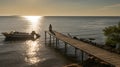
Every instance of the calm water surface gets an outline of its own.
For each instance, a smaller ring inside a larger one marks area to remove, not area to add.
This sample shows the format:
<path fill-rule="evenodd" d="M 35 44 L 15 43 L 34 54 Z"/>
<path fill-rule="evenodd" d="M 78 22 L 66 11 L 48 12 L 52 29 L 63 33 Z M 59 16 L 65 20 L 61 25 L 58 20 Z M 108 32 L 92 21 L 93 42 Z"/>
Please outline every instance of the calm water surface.
<path fill-rule="evenodd" d="M 33 16 L 15 17 L 10 16 L 8 17 L 0 17 L 0 33 L 3 32 L 17 31 L 28 32 L 30 33 L 33 29 L 34 30 L 38 33 L 41 34 L 41 38 L 35 41 L 30 40 L 24 41 L 4 41 L 4 38 L 6 38 L 2 35 L 0 35 L 0 67 L 60 67 L 65 65 L 71 63 L 70 61 L 66 59 L 58 53 L 51 49 L 52 48 L 46 47 L 44 45 L 44 31 L 49 29 L 48 28 L 49 24 L 51 24 L 53 25 L 53 29 L 63 33 L 65 34 L 69 33 L 74 36 L 76 36 L 80 38 L 87 38 L 91 37 L 96 39 L 95 42 L 102 44 L 104 43 L 104 40 L 105 38 L 102 31 L 103 28 L 108 26 L 115 25 L 120 21 L 120 17 L 64 17 L 64 16 L 59 17 L 53 16 L 55 17 L 40 17 L 36 16 L 32 17 Z"/>

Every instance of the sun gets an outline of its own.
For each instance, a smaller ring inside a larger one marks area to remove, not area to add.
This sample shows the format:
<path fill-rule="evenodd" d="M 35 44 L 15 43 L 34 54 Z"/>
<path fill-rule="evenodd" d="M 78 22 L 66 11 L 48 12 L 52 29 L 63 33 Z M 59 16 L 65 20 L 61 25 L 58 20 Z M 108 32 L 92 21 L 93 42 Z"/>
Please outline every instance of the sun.
<path fill-rule="evenodd" d="M 22 16 L 23 18 L 29 22 L 30 26 L 29 27 L 30 31 L 34 31 L 33 30 L 35 31 L 38 30 L 38 29 L 41 24 L 41 22 L 42 16 Z"/>
<path fill-rule="evenodd" d="M 23 16 L 24 18 L 32 23 L 38 23 L 42 16 Z"/>

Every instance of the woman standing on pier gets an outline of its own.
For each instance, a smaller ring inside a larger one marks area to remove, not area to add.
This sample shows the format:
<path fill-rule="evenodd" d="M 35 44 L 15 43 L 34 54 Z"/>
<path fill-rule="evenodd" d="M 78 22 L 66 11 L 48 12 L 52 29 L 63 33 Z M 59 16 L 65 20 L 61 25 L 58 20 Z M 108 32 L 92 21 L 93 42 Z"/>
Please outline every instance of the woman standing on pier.
<path fill-rule="evenodd" d="M 52 30 L 52 25 L 50 23 L 49 28 L 50 33 Z"/>
<path fill-rule="evenodd" d="M 52 25 L 50 23 L 49 27 L 49 31 L 54 35 L 55 35 L 54 31 L 52 29 Z"/>

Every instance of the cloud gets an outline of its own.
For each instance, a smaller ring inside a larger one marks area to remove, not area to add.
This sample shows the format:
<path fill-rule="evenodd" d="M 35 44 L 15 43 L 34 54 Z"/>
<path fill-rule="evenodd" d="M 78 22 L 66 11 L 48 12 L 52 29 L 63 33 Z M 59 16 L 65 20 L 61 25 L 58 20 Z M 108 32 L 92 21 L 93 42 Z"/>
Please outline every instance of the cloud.
<path fill-rule="evenodd" d="M 101 10 L 106 10 L 116 8 L 120 7 L 120 4 L 116 4 L 112 5 L 104 6 L 105 7 L 98 9 Z"/>

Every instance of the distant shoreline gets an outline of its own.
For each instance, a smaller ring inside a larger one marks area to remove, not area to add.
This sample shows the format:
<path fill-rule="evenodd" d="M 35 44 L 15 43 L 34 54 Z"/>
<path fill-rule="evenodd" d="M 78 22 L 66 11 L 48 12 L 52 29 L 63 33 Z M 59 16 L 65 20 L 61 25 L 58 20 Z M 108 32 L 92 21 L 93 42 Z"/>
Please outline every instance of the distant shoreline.
<path fill-rule="evenodd" d="M 120 17 L 120 16 L 43 16 L 46 17 Z M 0 17 L 19 17 L 23 15 L 12 15 L 6 16 L 8 15 L 4 16 L 1 15 Z M 31 16 L 32 16 L 32 15 L 31 14 Z"/>

